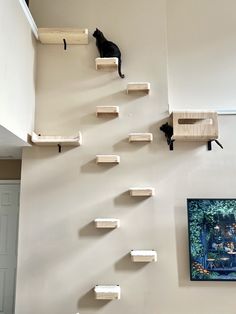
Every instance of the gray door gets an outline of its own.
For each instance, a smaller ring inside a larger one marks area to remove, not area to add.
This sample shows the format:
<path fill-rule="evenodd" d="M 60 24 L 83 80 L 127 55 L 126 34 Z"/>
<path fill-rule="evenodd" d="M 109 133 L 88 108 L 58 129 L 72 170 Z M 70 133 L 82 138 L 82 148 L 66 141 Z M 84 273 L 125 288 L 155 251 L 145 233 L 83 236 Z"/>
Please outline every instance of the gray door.
<path fill-rule="evenodd" d="M 17 256 L 18 211 L 19 211 L 19 184 L 0 184 L 0 314 L 14 314 L 15 285 Z"/>

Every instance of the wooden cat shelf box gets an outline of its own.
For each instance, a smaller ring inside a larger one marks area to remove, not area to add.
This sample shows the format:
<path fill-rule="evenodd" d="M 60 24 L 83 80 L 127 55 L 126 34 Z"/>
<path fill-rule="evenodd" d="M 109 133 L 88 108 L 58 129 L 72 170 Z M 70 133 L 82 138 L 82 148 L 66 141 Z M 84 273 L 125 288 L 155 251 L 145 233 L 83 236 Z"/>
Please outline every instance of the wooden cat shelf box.
<path fill-rule="evenodd" d="M 95 298 L 98 300 L 119 300 L 121 296 L 121 289 L 119 285 L 96 285 L 94 288 Z"/>
<path fill-rule="evenodd" d="M 150 90 L 150 83 L 146 82 L 130 82 L 129 84 L 128 82 L 127 89 L 127 94 L 140 93 L 140 92 L 143 93 L 149 94 Z"/>
<path fill-rule="evenodd" d="M 78 136 L 45 136 L 37 135 L 37 134 L 33 132 L 31 137 L 31 141 L 36 145 L 41 146 L 58 146 L 59 148 L 59 152 L 61 152 L 61 147 L 64 146 L 80 146 L 82 143 L 82 136 L 80 132 L 79 132 Z"/>
<path fill-rule="evenodd" d="M 152 142 L 153 140 L 153 134 L 151 133 L 130 133 L 129 136 L 129 142 Z"/>
<path fill-rule="evenodd" d="M 172 120 L 173 124 L 173 132 L 172 141 L 208 141 L 208 149 L 211 150 L 211 142 L 215 140 L 217 144 L 223 148 L 221 144 L 217 141 L 218 135 L 218 117 L 217 112 L 211 111 L 174 111 L 171 115 Z"/>
<path fill-rule="evenodd" d="M 131 260 L 134 262 L 146 262 L 144 263 L 152 262 L 156 262 L 157 260 L 157 252 L 153 250 L 133 250 L 130 252 L 131 258 Z"/>
<path fill-rule="evenodd" d="M 97 155 L 96 158 L 96 163 L 99 164 L 119 164 L 120 162 L 120 156 L 116 155 Z"/>
<path fill-rule="evenodd" d="M 118 58 L 114 57 L 110 58 L 96 58 L 95 61 L 96 66 L 96 70 L 109 70 L 113 71 L 117 70 L 119 61 Z"/>
<path fill-rule="evenodd" d="M 97 117 L 107 117 L 111 116 L 112 118 L 112 116 L 116 117 L 119 116 L 119 107 L 117 106 L 97 106 L 96 109 L 96 113 Z"/>
<path fill-rule="evenodd" d="M 115 218 L 96 218 L 94 221 L 96 228 L 101 229 L 112 229 L 119 228 L 120 226 L 120 220 Z"/>
<path fill-rule="evenodd" d="M 71 45 L 84 45 L 88 44 L 88 29 L 68 28 L 40 28 L 38 29 L 39 39 L 42 44 L 61 44 L 65 43 Z"/>
<path fill-rule="evenodd" d="M 140 188 L 136 187 L 138 188 L 134 187 L 136 188 L 130 188 L 129 190 L 130 196 L 135 197 L 150 197 L 155 195 L 155 189 L 151 187 Z"/>

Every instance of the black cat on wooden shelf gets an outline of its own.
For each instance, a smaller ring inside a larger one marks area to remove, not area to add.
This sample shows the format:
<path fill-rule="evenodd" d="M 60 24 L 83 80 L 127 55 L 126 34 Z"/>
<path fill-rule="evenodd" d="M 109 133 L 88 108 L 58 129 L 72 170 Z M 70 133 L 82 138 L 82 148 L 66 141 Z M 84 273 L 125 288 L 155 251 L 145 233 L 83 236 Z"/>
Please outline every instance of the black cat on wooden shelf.
<path fill-rule="evenodd" d="M 96 39 L 96 44 L 101 58 L 109 58 L 114 57 L 118 58 L 119 63 L 118 64 L 118 72 L 120 77 L 123 78 L 126 76 L 121 72 L 121 52 L 118 46 L 114 43 L 110 41 L 108 41 L 100 30 L 96 28 L 95 33 L 94 31 L 93 35 Z"/>

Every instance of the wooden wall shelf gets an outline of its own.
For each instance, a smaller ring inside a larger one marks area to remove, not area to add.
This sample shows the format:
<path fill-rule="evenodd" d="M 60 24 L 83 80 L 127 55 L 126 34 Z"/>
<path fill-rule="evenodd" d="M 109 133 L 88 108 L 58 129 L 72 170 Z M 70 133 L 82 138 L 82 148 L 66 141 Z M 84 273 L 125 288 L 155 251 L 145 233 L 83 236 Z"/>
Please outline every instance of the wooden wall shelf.
<path fill-rule="evenodd" d="M 214 140 L 218 138 L 218 121 L 217 112 L 205 111 L 207 112 L 201 111 L 184 111 L 180 112 L 176 111 L 177 112 L 173 112 L 171 116 L 173 121 L 173 133 L 172 140 L 195 141 L 203 141 Z"/>
<path fill-rule="evenodd" d="M 96 113 L 97 117 L 101 117 L 106 116 L 104 117 L 108 116 L 107 117 L 111 116 L 112 118 L 112 116 L 116 117 L 119 116 L 119 107 L 117 106 L 97 106 L 96 109 Z"/>
<path fill-rule="evenodd" d="M 134 262 L 156 262 L 157 260 L 157 252 L 153 250 L 133 250 L 130 252 L 131 258 L 131 260 Z"/>
<path fill-rule="evenodd" d="M 120 162 L 120 156 L 116 155 L 97 155 L 96 158 L 96 163 L 99 164 L 119 164 Z"/>
<path fill-rule="evenodd" d="M 136 188 L 131 188 L 129 189 L 130 195 L 130 196 L 137 197 L 150 197 L 154 195 L 155 195 L 155 189 L 151 187 L 140 188 L 136 187 L 138 188 L 134 187 Z"/>
<path fill-rule="evenodd" d="M 121 289 L 119 285 L 98 285 L 94 287 L 95 298 L 98 300 L 119 300 L 121 296 Z"/>
<path fill-rule="evenodd" d="M 96 58 L 95 60 L 96 70 L 108 70 L 113 71 L 117 70 L 119 61 L 118 62 L 118 58 L 114 57 L 115 58 Z"/>
<path fill-rule="evenodd" d="M 130 133 L 129 136 L 129 142 L 152 142 L 153 140 L 153 134 L 151 133 Z"/>
<path fill-rule="evenodd" d="M 127 94 L 134 93 L 141 93 L 139 92 L 149 94 L 150 90 L 150 83 L 148 82 L 130 82 L 129 84 L 128 82 L 127 89 Z"/>
<path fill-rule="evenodd" d="M 88 29 L 68 28 L 40 28 L 38 29 L 39 39 L 42 44 L 63 44 L 63 39 L 65 39 L 67 44 L 70 45 L 83 45 L 88 44 Z"/>
<path fill-rule="evenodd" d="M 120 226 L 120 220 L 115 218 L 98 218 L 94 220 L 96 228 L 101 229 L 112 229 L 119 228 Z"/>
<path fill-rule="evenodd" d="M 40 136 L 33 132 L 31 137 L 31 141 L 36 145 L 43 146 L 59 146 L 57 145 L 66 146 L 80 146 L 82 143 L 82 136 L 80 132 L 79 131 L 79 135 L 75 137 L 73 136 Z"/>

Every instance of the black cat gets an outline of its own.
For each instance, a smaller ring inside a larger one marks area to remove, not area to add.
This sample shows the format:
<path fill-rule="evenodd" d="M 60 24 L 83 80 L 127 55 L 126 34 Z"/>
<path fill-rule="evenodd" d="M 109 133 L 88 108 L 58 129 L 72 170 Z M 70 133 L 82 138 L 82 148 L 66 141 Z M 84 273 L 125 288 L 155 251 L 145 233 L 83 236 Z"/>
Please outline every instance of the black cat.
<path fill-rule="evenodd" d="M 121 53 L 119 47 L 114 43 L 106 39 L 103 34 L 100 30 L 96 28 L 95 33 L 94 31 L 93 35 L 96 39 L 96 44 L 101 58 L 117 57 L 119 61 L 118 66 L 118 72 L 120 77 L 124 79 L 125 75 L 121 73 Z"/>
<path fill-rule="evenodd" d="M 174 140 L 171 139 L 173 135 L 173 127 L 166 122 L 166 123 L 161 126 L 160 129 L 160 130 L 164 132 L 165 136 L 166 136 L 168 145 L 172 145 Z"/>

